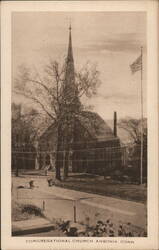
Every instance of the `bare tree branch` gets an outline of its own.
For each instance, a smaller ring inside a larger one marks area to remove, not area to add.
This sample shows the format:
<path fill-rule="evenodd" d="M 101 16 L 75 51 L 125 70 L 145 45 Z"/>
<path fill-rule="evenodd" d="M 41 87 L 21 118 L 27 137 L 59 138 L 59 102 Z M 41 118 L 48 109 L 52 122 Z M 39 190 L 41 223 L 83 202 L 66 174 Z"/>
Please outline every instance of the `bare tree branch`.
<path fill-rule="evenodd" d="M 141 121 L 140 119 L 136 119 L 129 118 L 125 119 L 122 119 L 118 124 L 119 128 L 121 128 L 125 130 L 133 140 L 136 143 L 140 143 L 141 137 L 141 128 L 140 130 L 141 125 Z"/>
<path fill-rule="evenodd" d="M 19 92 L 15 90 L 14 89 L 14 93 L 16 93 L 16 94 L 24 96 L 25 98 L 33 100 L 34 102 L 40 105 L 44 112 L 46 112 L 47 115 L 55 121 L 56 120 L 54 116 L 49 112 L 47 110 L 42 102 L 41 102 L 35 97 L 28 95 L 25 93 L 19 91 Z"/>

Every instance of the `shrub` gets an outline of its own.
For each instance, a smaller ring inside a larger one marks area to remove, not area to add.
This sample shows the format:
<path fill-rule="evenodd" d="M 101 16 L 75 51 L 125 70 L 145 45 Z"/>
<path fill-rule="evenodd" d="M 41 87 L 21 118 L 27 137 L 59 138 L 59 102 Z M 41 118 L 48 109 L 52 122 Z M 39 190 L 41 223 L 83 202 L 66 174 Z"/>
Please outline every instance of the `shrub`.
<path fill-rule="evenodd" d="M 135 226 L 130 223 L 131 222 L 125 223 L 118 222 L 114 223 L 110 220 L 112 219 L 108 219 L 105 221 L 98 220 L 96 224 L 92 226 L 91 226 L 88 224 L 87 223 L 85 229 L 81 230 L 78 230 L 78 227 L 71 227 L 71 224 L 67 222 L 69 221 L 64 222 L 64 221 L 58 225 L 59 229 L 63 231 L 67 236 L 75 236 L 82 237 L 80 236 L 87 237 L 146 237 L 147 235 L 146 231 L 143 229 Z"/>
<path fill-rule="evenodd" d="M 28 214 L 37 216 L 44 217 L 44 215 L 41 209 L 41 208 L 38 207 L 34 205 L 30 204 L 27 204 L 22 206 L 22 211 L 21 209 L 22 213 L 28 213 Z"/>

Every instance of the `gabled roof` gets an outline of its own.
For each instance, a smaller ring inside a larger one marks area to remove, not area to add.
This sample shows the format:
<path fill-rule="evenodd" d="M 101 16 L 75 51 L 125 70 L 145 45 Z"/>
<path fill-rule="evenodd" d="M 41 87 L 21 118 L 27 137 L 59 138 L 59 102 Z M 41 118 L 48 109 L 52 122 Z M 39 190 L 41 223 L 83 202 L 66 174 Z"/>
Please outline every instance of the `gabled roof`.
<path fill-rule="evenodd" d="M 77 117 L 77 118 L 80 122 L 83 127 L 89 132 L 93 138 L 101 141 L 102 140 L 106 140 L 115 138 L 112 130 L 104 120 L 96 113 L 95 112 L 83 111 L 82 114 Z"/>
<path fill-rule="evenodd" d="M 76 116 L 76 117 L 83 127 L 88 131 L 92 138 L 99 140 L 97 141 L 102 141 L 106 140 L 115 139 L 114 135 L 112 130 L 104 120 L 96 113 L 95 112 L 83 111 L 81 114 Z M 49 138 L 47 137 L 49 137 L 51 133 L 56 133 L 56 126 L 52 123 L 50 124 L 49 124 L 47 128 L 40 134 L 39 139 Z"/>

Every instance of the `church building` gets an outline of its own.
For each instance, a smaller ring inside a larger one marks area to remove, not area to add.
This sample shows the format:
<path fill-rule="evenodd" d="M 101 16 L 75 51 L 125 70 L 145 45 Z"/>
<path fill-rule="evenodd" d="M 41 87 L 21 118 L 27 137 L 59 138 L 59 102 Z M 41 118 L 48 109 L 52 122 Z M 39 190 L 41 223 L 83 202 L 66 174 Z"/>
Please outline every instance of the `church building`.
<path fill-rule="evenodd" d="M 75 74 L 73 52 L 72 46 L 71 27 L 69 29 L 69 37 L 68 52 L 66 60 L 66 66 L 65 79 L 63 89 L 64 96 L 63 101 L 63 108 L 66 115 L 60 128 L 53 124 L 48 127 L 40 137 L 38 141 L 39 154 L 38 155 L 39 167 L 42 169 L 45 164 L 49 164 L 54 168 L 56 159 L 59 168 L 67 169 L 71 172 L 84 172 L 104 175 L 109 173 L 114 169 L 118 169 L 122 166 L 121 153 L 120 140 L 117 135 L 117 115 L 114 111 L 114 126 L 113 131 L 108 125 L 96 112 L 84 111 L 78 112 L 81 104 L 79 99 L 75 82 Z M 63 128 L 67 121 L 70 125 L 65 128 Z"/>

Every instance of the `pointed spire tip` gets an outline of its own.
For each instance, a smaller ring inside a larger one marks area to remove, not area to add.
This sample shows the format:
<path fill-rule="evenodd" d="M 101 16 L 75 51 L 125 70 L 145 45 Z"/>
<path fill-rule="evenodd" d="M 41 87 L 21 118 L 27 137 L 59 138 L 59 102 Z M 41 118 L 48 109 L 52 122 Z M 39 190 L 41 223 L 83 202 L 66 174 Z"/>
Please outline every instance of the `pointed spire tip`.
<path fill-rule="evenodd" d="M 71 19 L 70 17 L 70 21 L 69 24 L 70 22 L 69 27 L 70 32 L 72 30 L 71 23 Z"/>

